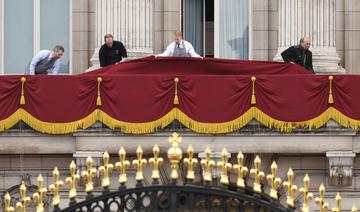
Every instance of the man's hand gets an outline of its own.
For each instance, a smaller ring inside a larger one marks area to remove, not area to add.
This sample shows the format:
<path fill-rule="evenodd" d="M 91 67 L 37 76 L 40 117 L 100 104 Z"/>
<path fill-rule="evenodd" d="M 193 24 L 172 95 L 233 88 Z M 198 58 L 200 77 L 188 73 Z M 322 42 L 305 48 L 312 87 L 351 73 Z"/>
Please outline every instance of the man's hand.
<path fill-rule="evenodd" d="M 122 58 L 122 61 L 121 59 L 120 63 L 125 62 L 129 59 L 126 58 Z"/>

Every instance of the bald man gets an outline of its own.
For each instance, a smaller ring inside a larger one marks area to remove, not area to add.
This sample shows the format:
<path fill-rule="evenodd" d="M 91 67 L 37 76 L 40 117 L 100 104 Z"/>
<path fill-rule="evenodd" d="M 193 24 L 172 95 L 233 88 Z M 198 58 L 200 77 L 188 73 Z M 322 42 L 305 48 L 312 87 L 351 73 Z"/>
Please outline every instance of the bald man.
<path fill-rule="evenodd" d="M 299 45 L 293 46 L 292 46 L 281 53 L 282 59 L 283 57 L 284 62 L 289 62 L 296 63 L 302 66 L 311 72 L 314 73 L 312 62 L 312 53 L 309 49 L 311 44 L 310 38 L 308 37 L 304 37 L 300 39 L 300 41 Z"/>

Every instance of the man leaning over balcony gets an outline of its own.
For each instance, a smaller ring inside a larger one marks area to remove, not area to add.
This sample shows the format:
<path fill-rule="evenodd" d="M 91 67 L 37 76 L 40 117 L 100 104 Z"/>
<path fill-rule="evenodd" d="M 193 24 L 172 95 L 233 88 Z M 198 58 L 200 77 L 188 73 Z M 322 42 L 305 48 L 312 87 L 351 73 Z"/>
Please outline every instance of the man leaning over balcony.
<path fill-rule="evenodd" d="M 42 50 L 36 54 L 36 55 L 31 61 L 25 73 L 25 74 L 36 75 L 46 75 L 50 72 L 49 71 L 53 74 L 58 74 L 58 73 L 60 66 L 60 58 L 63 56 L 64 52 L 64 47 L 58 45 L 54 47 L 52 51 L 50 50 Z"/>

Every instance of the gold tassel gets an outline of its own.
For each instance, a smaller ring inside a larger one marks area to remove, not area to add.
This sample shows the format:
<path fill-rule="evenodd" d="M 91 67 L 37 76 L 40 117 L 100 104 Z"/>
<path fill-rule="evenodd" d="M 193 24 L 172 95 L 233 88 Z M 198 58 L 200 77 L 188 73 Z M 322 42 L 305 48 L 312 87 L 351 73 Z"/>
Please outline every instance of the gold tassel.
<path fill-rule="evenodd" d="M 332 93 L 332 84 L 333 76 L 329 76 L 329 82 L 330 80 L 329 84 L 330 83 L 329 95 L 328 100 L 328 104 L 333 104 L 334 102 L 333 96 Z"/>
<path fill-rule="evenodd" d="M 26 80 L 25 76 L 24 78 L 23 76 L 21 79 L 22 86 L 21 84 L 22 87 L 20 88 L 22 89 L 21 92 L 20 105 L 25 105 L 24 89 L 24 84 Z"/>
<path fill-rule="evenodd" d="M 98 86 L 98 94 L 96 104 L 97 106 L 101 106 L 102 104 L 100 92 L 100 83 L 102 82 L 102 78 L 100 77 L 97 78 Z"/>
<path fill-rule="evenodd" d="M 254 90 L 255 86 L 255 83 L 256 77 L 254 76 L 251 77 L 252 83 L 252 91 L 251 104 L 254 105 L 256 104 L 255 89 Z"/>
<path fill-rule="evenodd" d="M 173 104 L 175 105 L 179 105 L 178 89 L 178 85 L 179 79 L 177 76 L 174 80 L 175 84 L 175 94 Z"/>

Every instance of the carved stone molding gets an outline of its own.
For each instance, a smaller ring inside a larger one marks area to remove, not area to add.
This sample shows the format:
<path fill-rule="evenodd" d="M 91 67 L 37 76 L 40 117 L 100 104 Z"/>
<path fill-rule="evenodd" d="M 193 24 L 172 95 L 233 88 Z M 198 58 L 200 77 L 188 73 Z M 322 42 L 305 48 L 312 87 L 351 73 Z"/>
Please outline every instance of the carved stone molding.
<path fill-rule="evenodd" d="M 333 186 L 350 186 L 352 185 L 353 173 L 353 161 L 356 155 L 356 154 L 351 151 L 330 151 L 332 152 L 327 152 L 326 155 L 329 161 L 329 176 L 328 183 Z"/>

